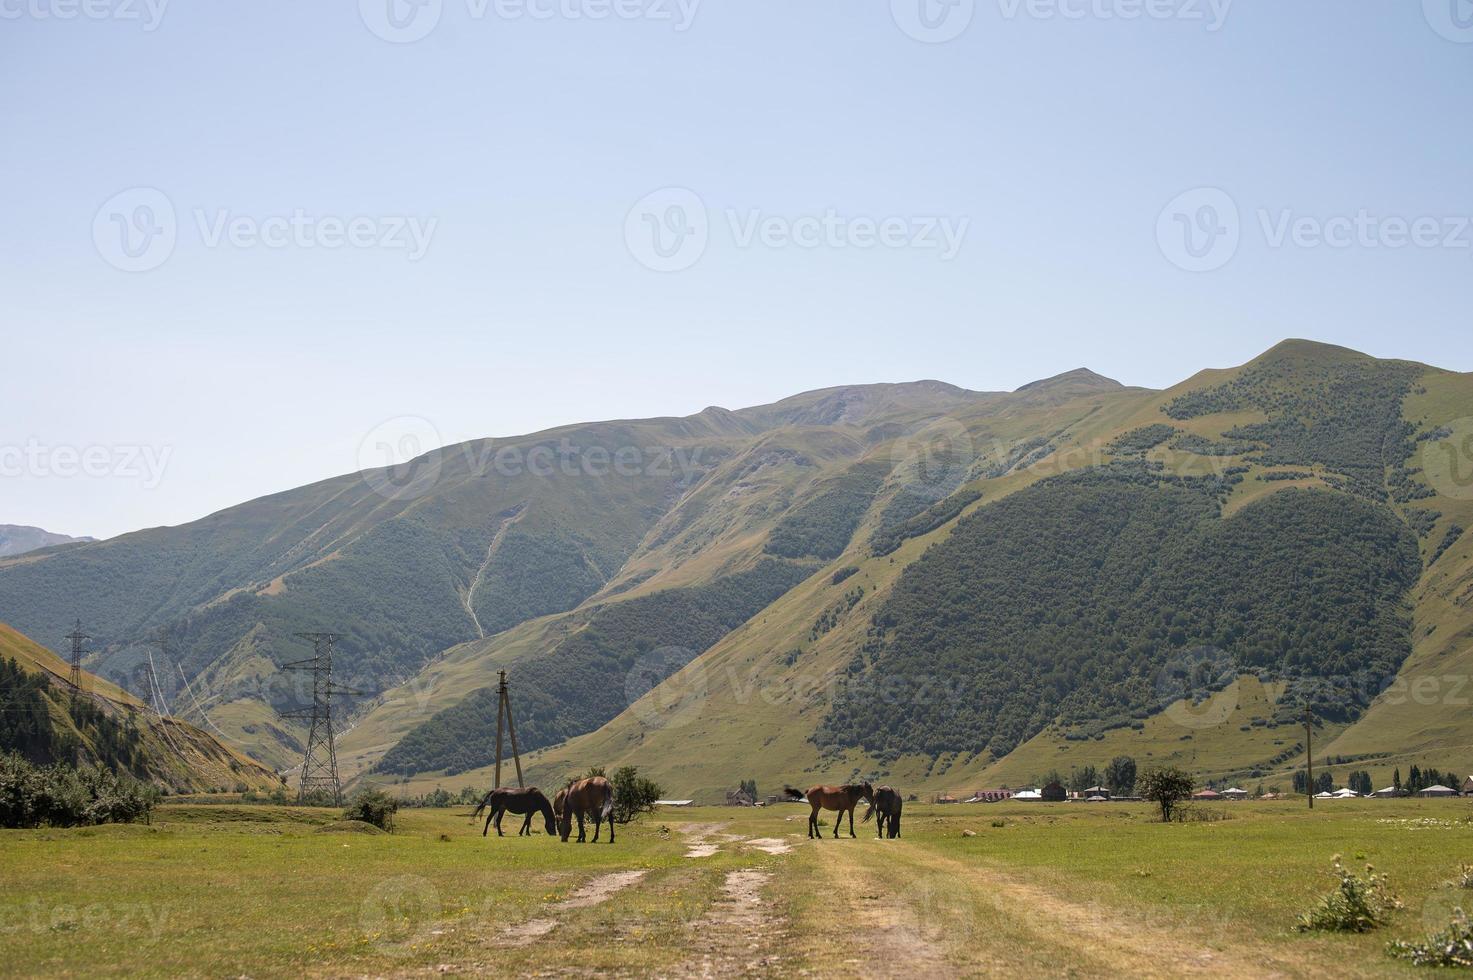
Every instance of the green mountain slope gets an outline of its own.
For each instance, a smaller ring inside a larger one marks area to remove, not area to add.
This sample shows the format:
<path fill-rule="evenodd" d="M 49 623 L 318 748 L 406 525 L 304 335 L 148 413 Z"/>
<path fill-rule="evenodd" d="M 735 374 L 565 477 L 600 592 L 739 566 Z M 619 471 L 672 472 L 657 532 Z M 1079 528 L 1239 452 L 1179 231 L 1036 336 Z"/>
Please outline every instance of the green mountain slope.
<path fill-rule="evenodd" d="M 17 751 L 36 762 L 96 763 L 119 769 L 177 792 L 274 788 L 280 783 L 275 773 L 188 722 L 152 713 L 141 701 L 115 685 L 84 671 L 75 697 L 68 682 L 70 666 L 48 650 L 4 623 L 0 623 L 0 751 Z"/>

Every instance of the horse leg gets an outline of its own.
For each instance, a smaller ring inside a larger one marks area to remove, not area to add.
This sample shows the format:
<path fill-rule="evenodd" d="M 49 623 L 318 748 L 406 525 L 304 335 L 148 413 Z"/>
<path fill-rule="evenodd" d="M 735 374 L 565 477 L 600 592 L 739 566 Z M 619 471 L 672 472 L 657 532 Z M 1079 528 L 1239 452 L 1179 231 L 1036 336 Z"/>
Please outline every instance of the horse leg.
<path fill-rule="evenodd" d="M 504 836 L 502 828 L 502 819 L 505 813 L 504 809 L 498 808 L 495 812 L 495 823 L 498 833 L 498 837 Z"/>
<path fill-rule="evenodd" d="M 851 839 L 855 839 L 856 835 L 854 829 L 854 807 L 852 806 L 847 810 L 848 814 L 849 830 Z"/>
<path fill-rule="evenodd" d="M 603 819 L 600 811 L 594 811 L 595 834 L 592 840 L 596 843 L 599 841 Z"/>
<path fill-rule="evenodd" d="M 530 827 L 533 815 L 535 811 L 529 810 L 524 820 L 523 826 L 519 832 L 519 836 L 530 836 Z"/>
<path fill-rule="evenodd" d="M 813 803 L 809 821 L 809 839 L 817 838 L 821 839 L 821 833 L 818 822 L 819 806 Z"/>
<path fill-rule="evenodd" d="M 615 842 L 614 819 L 612 813 L 609 814 L 608 820 L 610 835 L 609 843 L 613 844 Z"/>
<path fill-rule="evenodd" d="M 835 826 L 833 832 L 833 836 L 836 840 L 839 836 L 839 828 L 843 820 L 843 811 L 841 808 L 837 815 Z"/>
<path fill-rule="evenodd" d="M 889 825 L 889 835 L 891 839 L 899 838 L 900 834 L 900 813 L 891 814 Z"/>
<path fill-rule="evenodd" d="M 578 843 L 586 842 L 586 836 L 584 816 L 583 811 L 580 809 L 577 813 L 578 826 L 579 830 L 578 839 Z"/>
<path fill-rule="evenodd" d="M 490 826 L 495 815 L 495 811 L 494 808 L 488 812 L 485 824 L 483 828 L 483 837 L 487 836 Z"/>

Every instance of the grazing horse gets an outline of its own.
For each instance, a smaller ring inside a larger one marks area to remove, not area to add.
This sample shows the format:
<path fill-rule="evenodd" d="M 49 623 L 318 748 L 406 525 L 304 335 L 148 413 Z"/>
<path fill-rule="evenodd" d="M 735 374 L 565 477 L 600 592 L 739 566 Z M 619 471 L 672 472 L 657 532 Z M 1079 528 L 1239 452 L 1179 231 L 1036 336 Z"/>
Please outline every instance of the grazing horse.
<path fill-rule="evenodd" d="M 849 818 L 849 829 L 851 838 L 855 838 L 853 812 L 858 802 L 863 800 L 873 805 L 874 791 L 868 782 L 857 784 L 848 784 L 841 786 L 814 786 L 805 793 L 786 785 L 784 789 L 789 798 L 795 800 L 805 800 L 813 807 L 808 822 L 809 838 L 822 838 L 817 816 L 822 809 L 839 811 L 833 834 L 836 839 L 839 835 L 839 828 L 846 812 Z"/>
<path fill-rule="evenodd" d="M 888 786 L 880 786 L 875 789 L 873 798 L 863 820 L 867 821 L 878 812 L 877 827 L 877 837 L 885 837 L 888 826 L 888 837 L 892 839 L 899 837 L 902 806 L 902 798 L 899 792 Z"/>
<path fill-rule="evenodd" d="M 539 813 L 543 816 L 547 835 L 552 836 L 556 833 L 553 806 L 536 786 L 523 789 L 497 788 L 487 793 L 472 814 L 472 820 L 476 819 L 483 810 L 490 806 L 482 836 L 487 836 L 489 828 L 494 822 L 499 836 L 503 836 L 501 822 L 504 813 L 508 811 L 517 815 L 526 815 L 518 836 L 531 836 L 530 826 L 533 816 Z"/>
<path fill-rule="evenodd" d="M 611 844 L 615 842 L 614 823 L 612 816 L 614 794 L 611 784 L 601 775 L 573 781 L 558 795 L 562 803 L 558 817 L 561 840 L 567 842 L 571 832 L 572 821 L 576 815 L 578 826 L 578 842 L 586 842 L 585 815 L 591 816 L 595 823 L 594 843 L 598 841 L 602 822 L 607 819 Z"/>

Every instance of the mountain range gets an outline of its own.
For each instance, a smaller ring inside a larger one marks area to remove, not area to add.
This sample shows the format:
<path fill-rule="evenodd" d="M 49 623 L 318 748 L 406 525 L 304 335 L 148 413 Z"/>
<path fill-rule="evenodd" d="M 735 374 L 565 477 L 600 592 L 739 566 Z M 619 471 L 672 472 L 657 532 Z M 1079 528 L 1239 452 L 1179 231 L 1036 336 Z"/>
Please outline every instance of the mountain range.
<path fill-rule="evenodd" d="M 0 557 L 14 556 L 52 546 L 74 542 L 88 542 L 96 540 L 90 537 L 73 537 L 47 531 L 38 527 L 0 524 Z"/>
<path fill-rule="evenodd" d="M 338 631 L 337 680 L 363 693 L 343 704 L 339 757 L 349 775 L 417 787 L 485 782 L 494 751 L 496 671 L 507 669 L 529 774 L 549 781 L 591 765 L 637 764 L 678 795 L 715 800 L 738 780 L 874 777 L 921 789 L 1021 782 L 1120 756 L 1182 764 L 1209 778 L 1275 778 L 1296 766 L 1305 708 L 1313 714 L 1317 751 L 1371 769 L 1420 762 L 1465 772 L 1473 725 L 1454 688 L 1473 668 L 1473 546 L 1473 376 L 1304 341 L 1287 341 L 1239 368 L 1206 370 L 1165 391 L 1127 387 L 1082 368 L 1008 392 L 974 392 L 936 381 L 831 388 L 740 411 L 711 407 L 691 417 L 593 423 L 442 448 L 401 466 L 355 473 L 239 505 L 192 523 L 0 559 L 0 619 L 55 649 L 78 616 L 96 639 L 87 667 L 132 687 L 151 640 L 166 639 L 159 689 L 176 711 L 282 770 L 298 763 L 304 730 L 285 716 L 311 696 L 283 665 L 311 655 L 301 632 Z"/>

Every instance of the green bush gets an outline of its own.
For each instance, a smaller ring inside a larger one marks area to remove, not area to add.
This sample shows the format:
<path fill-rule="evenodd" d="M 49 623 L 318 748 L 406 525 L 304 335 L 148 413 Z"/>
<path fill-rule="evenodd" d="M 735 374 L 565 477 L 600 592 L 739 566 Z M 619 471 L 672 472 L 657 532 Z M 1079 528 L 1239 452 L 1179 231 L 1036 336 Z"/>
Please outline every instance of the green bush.
<path fill-rule="evenodd" d="M 129 823 L 146 816 L 158 800 L 158 790 L 135 780 L 96 766 L 73 767 L 65 764 L 36 767 L 15 753 L 0 755 L 0 827 L 17 828 L 87 826 L 108 823 Z"/>
<path fill-rule="evenodd" d="M 1401 903 L 1389 892 L 1386 874 L 1376 874 L 1372 866 L 1367 865 L 1365 875 L 1358 875 L 1343 866 L 1340 856 L 1336 855 L 1333 860 L 1334 873 L 1339 883 L 1337 888 L 1320 899 L 1318 903 L 1300 917 L 1296 926 L 1297 931 L 1332 931 L 1365 932 L 1387 923 L 1390 912 L 1401 907 Z"/>
<path fill-rule="evenodd" d="M 370 788 L 359 792 L 344 811 L 343 816 L 344 820 L 354 820 L 364 822 L 389 832 L 393 831 L 394 816 L 398 808 L 398 802 L 381 790 Z"/>
<path fill-rule="evenodd" d="M 628 824 L 641 813 L 653 811 L 655 801 L 663 795 L 662 787 L 650 780 L 637 776 L 637 767 L 627 766 L 616 770 L 610 780 L 614 791 L 613 819 L 622 824 Z"/>
<path fill-rule="evenodd" d="M 1158 767 L 1147 770 L 1141 774 L 1136 784 L 1139 792 L 1143 799 L 1157 803 L 1161 809 L 1163 822 L 1171 821 L 1173 811 L 1181 803 L 1189 799 L 1194 788 L 1194 780 L 1189 774 L 1175 767 Z"/>

